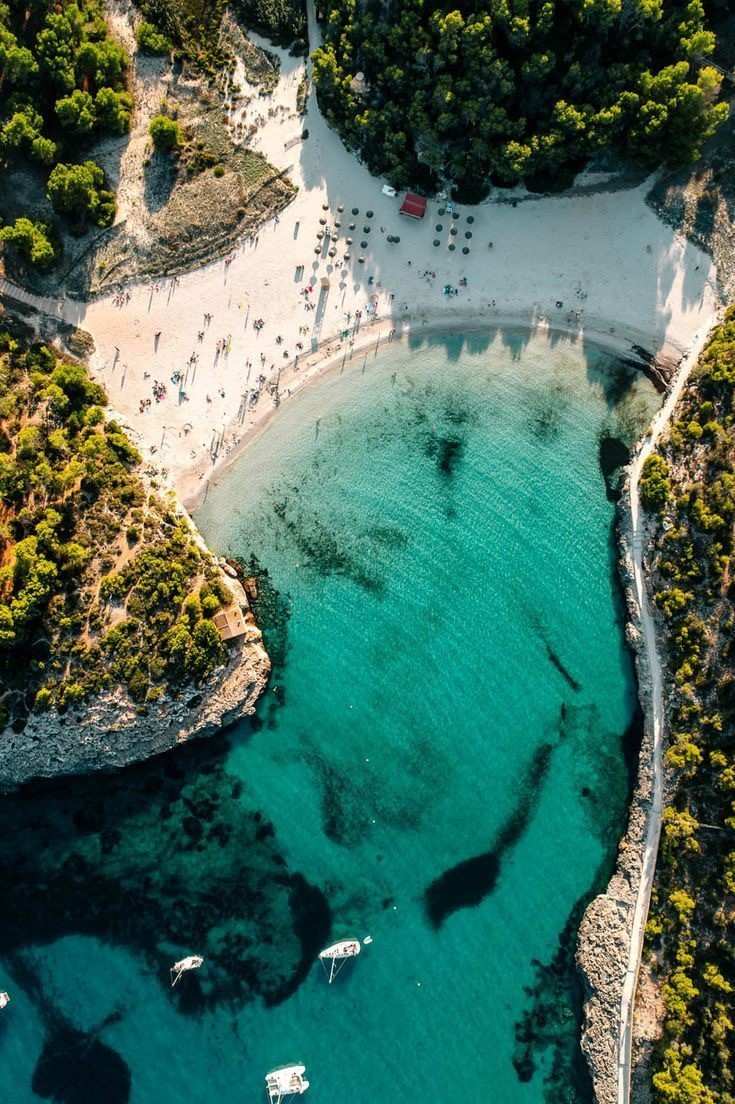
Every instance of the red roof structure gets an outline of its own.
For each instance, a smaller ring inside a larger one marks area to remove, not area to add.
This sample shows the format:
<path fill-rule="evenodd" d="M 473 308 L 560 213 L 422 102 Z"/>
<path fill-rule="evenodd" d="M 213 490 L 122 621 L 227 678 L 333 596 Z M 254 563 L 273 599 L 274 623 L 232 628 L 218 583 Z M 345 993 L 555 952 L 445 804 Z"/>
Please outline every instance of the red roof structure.
<path fill-rule="evenodd" d="M 408 192 L 405 197 L 400 209 L 400 213 L 419 220 L 425 216 L 427 205 L 427 199 L 414 193 Z"/>

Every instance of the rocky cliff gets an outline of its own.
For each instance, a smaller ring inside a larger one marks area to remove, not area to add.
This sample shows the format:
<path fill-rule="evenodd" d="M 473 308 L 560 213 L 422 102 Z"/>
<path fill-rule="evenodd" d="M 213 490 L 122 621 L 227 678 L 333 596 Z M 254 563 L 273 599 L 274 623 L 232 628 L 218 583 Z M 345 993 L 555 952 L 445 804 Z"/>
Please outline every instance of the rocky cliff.
<path fill-rule="evenodd" d="M 121 767 L 168 750 L 185 741 L 214 734 L 218 729 L 253 713 L 258 699 L 268 680 L 271 665 L 250 610 L 244 607 L 248 631 L 230 643 L 228 662 L 216 669 L 204 685 L 180 689 L 175 695 L 168 693 L 158 701 L 141 706 L 135 703 L 122 688 L 100 694 L 78 709 L 31 714 L 22 732 L 16 733 L 8 729 L 0 737 L 0 791 L 8 791 L 33 778 L 48 777 Z"/>

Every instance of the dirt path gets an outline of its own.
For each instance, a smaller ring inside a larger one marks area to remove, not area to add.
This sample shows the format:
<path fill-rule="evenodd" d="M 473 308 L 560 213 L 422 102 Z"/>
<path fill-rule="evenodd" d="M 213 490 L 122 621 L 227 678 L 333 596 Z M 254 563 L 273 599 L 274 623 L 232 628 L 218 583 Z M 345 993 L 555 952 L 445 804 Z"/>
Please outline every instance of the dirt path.
<path fill-rule="evenodd" d="M 696 333 L 691 347 L 681 364 L 668 397 L 654 420 L 632 464 L 630 476 L 631 543 L 634 587 L 640 615 L 640 628 L 649 674 L 650 714 L 647 719 L 652 731 L 653 786 L 646 827 L 640 879 L 633 914 L 627 967 L 623 985 L 618 1043 L 618 1073 L 617 1104 L 629 1104 L 630 1095 L 633 1012 L 642 951 L 660 837 L 663 806 L 663 768 L 662 764 L 665 712 L 662 665 L 657 644 L 655 622 L 651 610 L 646 587 L 645 550 L 646 544 L 645 523 L 640 502 L 639 483 L 643 466 L 667 426 L 692 369 L 696 364 L 712 329 L 718 323 L 717 319 Z"/>

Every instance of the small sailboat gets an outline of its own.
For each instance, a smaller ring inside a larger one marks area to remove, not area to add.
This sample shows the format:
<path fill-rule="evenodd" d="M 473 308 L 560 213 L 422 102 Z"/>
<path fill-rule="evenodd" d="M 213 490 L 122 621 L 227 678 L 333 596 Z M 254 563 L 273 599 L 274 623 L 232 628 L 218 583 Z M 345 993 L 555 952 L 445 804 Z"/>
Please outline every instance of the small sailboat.
<path fill-rule="evenodd" d="M 267 1074 L 265 1078 L 267 1095 L 270 1104 L 279 1104 L 289 1097 L 305 1093 L 309 1087 L 310 1082 L 304 1078 L 305 1066 L 301 1063 L 277 1068 Z"/>
<path fill-rule="evenodd" d="M 328 975 L 328 982 L 330 985 L 342 968 L 346 961 L 359 955 L 361 948 L 359 940 L 355 939 L 346 939 L 331 945 L 320 952 L 319 957 Z"/>
<path fill-rule="evenodd" d="M 6 992 L 0 992 L 0 1010 L 6 1007 L 10 1002 L 10 995 Z"/>
<path fill-rule="evenodd" d="M 204 961 L 203 957 L 196 955 L 191 955 L 177 962 L 170 968 L 171 984 L 172 989 L 180 979 L 183 973 L 200 968 Z"/>

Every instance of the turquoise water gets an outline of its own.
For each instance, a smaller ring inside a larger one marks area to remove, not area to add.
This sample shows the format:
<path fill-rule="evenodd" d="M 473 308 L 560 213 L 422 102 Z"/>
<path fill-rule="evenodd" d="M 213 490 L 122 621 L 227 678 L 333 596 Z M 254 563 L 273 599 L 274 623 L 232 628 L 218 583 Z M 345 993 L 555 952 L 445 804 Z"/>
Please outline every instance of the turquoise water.
<path fill-rule="evenodd" d="M 646 423 L 658 402 L 650 384 L 600 349 L 508 332 L 491 337 L 442 335 L 343 365 L 286 403 L 275 420 L 211 489 L 196 518 L 212 547 L 268 568 L 260 578 L 259 612 L 275 662 L 273 680 L 252 726 L 117 775 L 38 788 L 0 807 L 0 880 L 10 888 L 0 927 L 0 982 L 15 998 L 0 1022 L 0 1059 L 14 1104 L 34 1101 L 223 1104 L 260 1099 L 265 1070 L 288 1061 L 306 1061 L 313 1104 L 389 1104 L 415 1096 L 428 1104 L 497 1099 L 507 1104 L 586 1100 L 587 1086 L 578 1051 L 578 996 L 573 967 L 574 931 L 584 904 L 609 869 L 623 820 L 629 777 L 623 750 L 635 744 L 634 690 L 615 587 L 612 536 L 615 464 Z M 330 988 L 314 958 L 323 942 L 349 935 L 373 940 Z M 206 955 L 206 966 L 172 992 L 165 986 L 168 962 L 194 950 Z"/>

